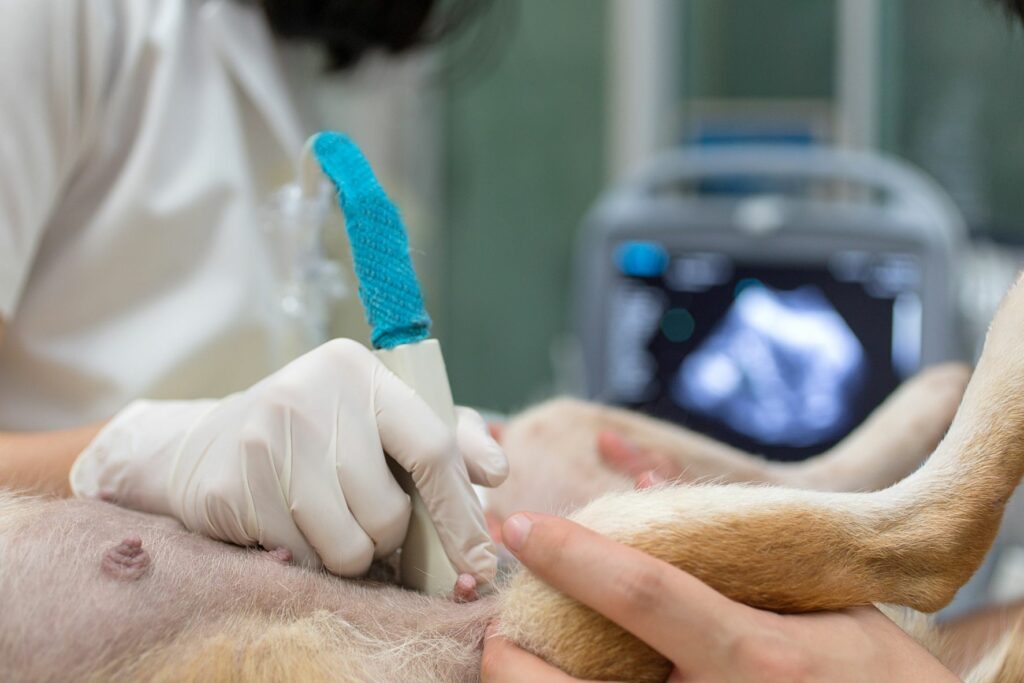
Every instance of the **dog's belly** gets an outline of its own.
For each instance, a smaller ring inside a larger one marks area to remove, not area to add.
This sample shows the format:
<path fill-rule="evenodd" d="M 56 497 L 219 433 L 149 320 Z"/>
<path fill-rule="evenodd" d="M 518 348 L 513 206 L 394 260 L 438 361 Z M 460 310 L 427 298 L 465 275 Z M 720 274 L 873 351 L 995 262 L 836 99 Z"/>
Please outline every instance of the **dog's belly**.
<path fill-rule="evenodd" d="M 102 503 L 79 501 L 17 502 L 0 492 L 0 653 L 0 680 L 43 680 L 76 678 L 105 665 L 127 651 L 143 651 L 186 630 L 221 622 L 232 615 L 263 616 L 280 621 L 324 611 L 369 641 L 396 642 L 428 635 L 475 647 L 492 608 L 487 602 L 467 606 L 421 596 L 391 586 L 344 580 L 290 565 L 281 554 L 234 547 L 191 534 L 172 520 L 133 512 Z"/>

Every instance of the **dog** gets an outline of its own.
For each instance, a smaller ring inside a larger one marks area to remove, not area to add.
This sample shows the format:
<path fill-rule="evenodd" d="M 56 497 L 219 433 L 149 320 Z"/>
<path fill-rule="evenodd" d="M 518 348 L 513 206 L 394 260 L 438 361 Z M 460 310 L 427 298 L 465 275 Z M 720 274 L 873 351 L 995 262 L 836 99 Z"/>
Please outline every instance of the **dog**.
<path fill-rule="evenodd" d="M 997 531 L 1006 504 L 1024 469 L 1024 284 L 1016 284 L 992 323 L 982 356 L 965 389 L 966 369 L 947 366 L 923 373 L 890 398 L 866 423 L 836 448 L 801 465 L 772 464 L 672 426 L 621 411 L 562 399 L 528 411 L 508 425 L 503 438 L 515 474 L 491 496 L 487 510 L 498 518 L 516 509 L 569 512 L 570 519 L 685 570 L 731 598 L 762 609 L 793 613 L 884 603 L 929 613 L 944 607 L 980 564 Z M 0 493 L 0 676 L 3 680 L 478 681 L 480 644 L 487 624 L 498 616 L 503 635 L 573 675 L 597 680 L 664 681 L 670 664 L 635 637 L 519 569 L 495 595 L 465 606 L 369 581 L 347 581 L 291 565 L 286 554 L 236 548 L 188 533 L 175 521 L 120 509 L 102 502 L 34 498 Z M 679 462 L 683 481 L 636 491 L 630 479 L 603 464 L 594 444 L 603 430 L 614 430 Z M 972 683 L 1024 681 L 1024 634 L 1011 628 L 965 678 Z M 951 665 L 948 651 L 914 613 L 888 613 Z"/>

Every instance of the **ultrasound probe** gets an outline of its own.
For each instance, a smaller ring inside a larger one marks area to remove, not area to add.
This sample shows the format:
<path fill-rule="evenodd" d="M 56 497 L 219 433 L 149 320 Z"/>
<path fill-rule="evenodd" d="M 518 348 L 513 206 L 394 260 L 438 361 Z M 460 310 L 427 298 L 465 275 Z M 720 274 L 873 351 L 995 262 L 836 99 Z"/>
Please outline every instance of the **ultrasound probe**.
<path fill-rule="evenodd" d="M 300 172 L 300 186 L 305 196 L 317 196 L 325 174 L 336 187 L 350 242 L 355 272 L 359 282 L 359 295 L 372 331 L 371 342 L 379 359 L 422 398 L 450 429 L 455 429 L 454 405 L 441 349 L 437 340 L 429 337 L 431 321 L 426 311 L 410 256 L 407 235 L 398 211 L 379 184 L 368 161 L 351 139 L 339 133 L 323 132 L 310 138 L 305 147 Z M 404 586 L 432 595 L 450 593 L 459 575 L 449 560 L 423 500 L 416 489 L 411 475 L 388 457 L 393 475 L 411 499 L 412 510 L 407 534 L 401 550 L 400 579 Z"/>

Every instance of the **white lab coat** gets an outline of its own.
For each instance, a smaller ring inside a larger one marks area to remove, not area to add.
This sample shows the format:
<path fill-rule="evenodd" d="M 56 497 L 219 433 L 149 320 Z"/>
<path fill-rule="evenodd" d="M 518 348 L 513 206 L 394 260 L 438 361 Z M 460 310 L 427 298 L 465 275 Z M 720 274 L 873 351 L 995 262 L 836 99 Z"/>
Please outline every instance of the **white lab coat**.
<path fill-rule="evenodd" d="M 227 0 L 6 0 L 0 3 L 0 317 L 7 327 L 0 343 L 0 429 L 50 429 L 108 417 L 133 398 L 220 396 L 253 383 L 273 369 L 275 343 L 273 280 L 258 219 L 258 206 L 274 188 L 294 176 L 294 160 L 305 136 L 290 103 L 259 7 Z"/>

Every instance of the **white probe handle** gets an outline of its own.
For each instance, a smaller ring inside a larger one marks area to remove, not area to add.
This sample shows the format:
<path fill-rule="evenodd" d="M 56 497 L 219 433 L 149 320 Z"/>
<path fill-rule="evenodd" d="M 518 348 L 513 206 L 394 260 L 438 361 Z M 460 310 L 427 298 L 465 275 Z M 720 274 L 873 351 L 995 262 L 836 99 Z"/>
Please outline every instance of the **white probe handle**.
<path fill-rule="evenodd" d="M 393 474 L 400 485 L 410 495 L 412 508 L 408 531 L 401 552 L 401 581 L 404 586 L 431 595 L 443 595 L 452 591 L 458 575 L 448 558 L 424 503 L 417 490 L 409 473 L 389 459 Z M 454 404 L 440 345 L 436 339 L 428 339 L 420 342 L 398 346 L 393 349 L 376 351 L 378 359 L 417 393 L 440 418 L 453 430 L 456 424 Z"/>

